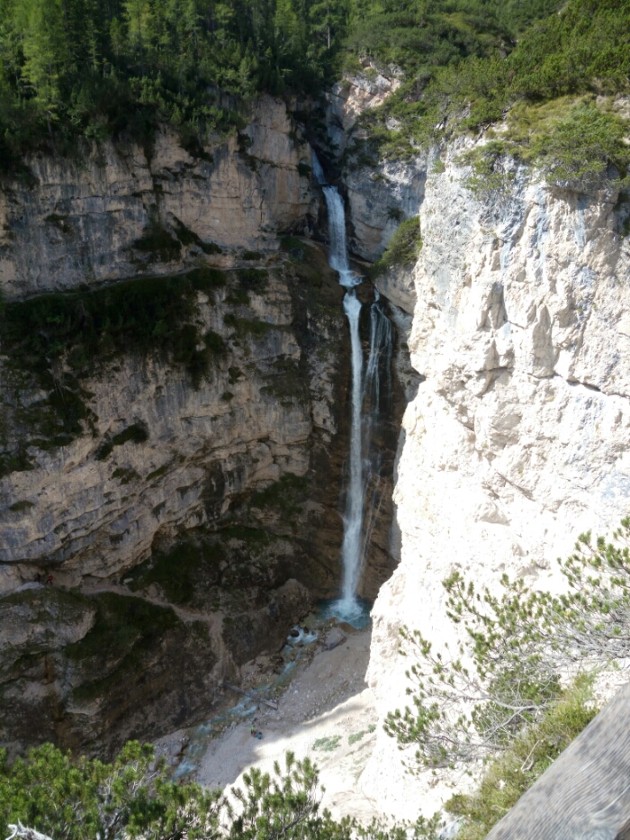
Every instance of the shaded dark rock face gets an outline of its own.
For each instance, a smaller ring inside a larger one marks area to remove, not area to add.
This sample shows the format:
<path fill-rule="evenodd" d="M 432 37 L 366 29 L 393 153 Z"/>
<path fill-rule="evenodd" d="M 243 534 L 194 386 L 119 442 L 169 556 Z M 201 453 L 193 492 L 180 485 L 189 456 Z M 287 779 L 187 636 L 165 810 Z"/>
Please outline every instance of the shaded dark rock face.
<path fill-rule="evenodd" d="M 383 296 L 376 305 L 379 315 L 389 321 L 388 334 L 376 349 L 377 364 L 373 373 L 379 388 L 370 379 L 368 371 L 371 348 L 371 320 L 374 301 L 371 285 L 366 284 L 365 294 L 366 300 L 362 311 L 361 326 L 364 353 L 366 382 L 363 406 L 363 425 L 364 439 L 369 438 L 365 460 L 365 515 L 363 528 L 365 535 L 364 566 L 358 595 L 370 601 L 374 600 L 381 586 L 390 576 L 399 559 L 396 535 L 392 532 L 394 472 L 403 412 L 406 405 L 405 394 L 397 375 L 397 358 L 408 355 L 392 319 L 392 311 L 389 303 Z"/>
<path fill-rule="evenodd" d="M 223 679 L 238 679 L 238 665 L 264 649 L 280 647 L 288 624 L 295 621 L 308 606 L 309 594 L 298 582 L 289 580 L 277 589 L 273 601 L 274 609 L 262 608 L 226 618 L 215 612 L 199 612 L 110 591 L 88 596 L 42 587 L 12 594 L 0 602 L 2 622 L 18 622 L 27 629 L 2 662 L 2 739 L 10 748 L 45 740 L 82 752 L 111 755 L 129 738 L 145 739 L 203 718 L 222 696 Z"/>
<path fill-rule="evenodd" d="M 23 413 L 11 436 L 25 439 L 32 464 L 6 473 L 0 485 L 4 500 L 3 566 L 5 620 L 1 623 L 0 687 L 5 711 L 0 722 L 0 740 L 12 747 L 48 739 L 72 748 L 110 753 L 129 737 L 146 738 L 207 716 L 222 697 L 225 678 L 238 682 L 240 665 L 262 652 L 279 650 L 289 627 L 307 612 L 314 596 L 330 594 L 337 585 L 341 523 L 336 506 L 344 436 L 338 433 L 344 414 L 342 371 L 346 338 L 340 327 L 339 289 L 322 251 L 305 241 L 257 270 L 258 288 L 246 287 L 252 268 L 223 273 L 221 287 L 196 297 L 191 321 L 211 330 L 215 352 L 197 386 L 175 359 L 123 352 L 80 382 L 90 411 L 91 425 L 74 433 L 64 446 L 38 446 Z M 25 384 L 20 395 L 25 404 L 30 398 Z M 51 574 L 52 586 L 41 585 Z"/>

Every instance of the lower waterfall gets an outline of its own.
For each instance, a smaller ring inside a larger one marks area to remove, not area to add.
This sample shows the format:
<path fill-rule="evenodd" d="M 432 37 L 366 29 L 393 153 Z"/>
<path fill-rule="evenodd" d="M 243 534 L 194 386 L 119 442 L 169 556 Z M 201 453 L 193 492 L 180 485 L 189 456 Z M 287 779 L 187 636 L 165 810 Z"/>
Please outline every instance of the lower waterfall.
<path fill-rule="evenodd" d="M 387 389 L 390 385 L 389 375 L 391 364 L 393 334 L 392 325 L 384 311 L 379 293 L 375 289 L 375 299 L 371 306 L 370 351 L 364 374 L 363 354 L 360 335 L 360 322 L 362 306 L 355 289 L 363 280 L 349 267 L 343 200 L 336 187 L 327 184 L 319 161 L 313 155 L 313 170 L 316 181 L 322 187 L 328 213 L 329 243 L 329 264 L 339 275 L 339 283 L 347 289 L 343 302 L 343 308 L 348 320 L 351 344 L 351 408 L 348 476 L 344 517 L 344 532 L 341 555 L 342 565 L 342 582 L 340 598 L 327 607 L 330 614 L 351 623 L 361 622 L 366 617 L 366 610 L 358 595 L 362 571 L 371 529 L 372 513 L 366 504 L 367 489 L 379 460 L 378 455 L 371 452 L 374 435 L 380 417 L 381 399 L 381 381 L 384 367 Z M 370 500 L 376 494 L 370 492 Z"/>

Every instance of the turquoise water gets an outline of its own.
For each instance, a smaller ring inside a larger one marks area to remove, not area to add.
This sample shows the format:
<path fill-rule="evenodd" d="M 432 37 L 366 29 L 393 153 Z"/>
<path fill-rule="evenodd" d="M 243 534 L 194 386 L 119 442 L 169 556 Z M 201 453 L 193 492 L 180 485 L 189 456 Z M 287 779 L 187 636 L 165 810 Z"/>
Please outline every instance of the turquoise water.
<path fill-rule="evenodd" d="M 366 600 L 361 598 L 356 597 L 347 599 L 343 598 L 322 600 L 316 606 L 315 615 L 322 621 L 332 619 L 349 624 L 356 629 L 364 629 L 370 626 L 372 602 Z"/>

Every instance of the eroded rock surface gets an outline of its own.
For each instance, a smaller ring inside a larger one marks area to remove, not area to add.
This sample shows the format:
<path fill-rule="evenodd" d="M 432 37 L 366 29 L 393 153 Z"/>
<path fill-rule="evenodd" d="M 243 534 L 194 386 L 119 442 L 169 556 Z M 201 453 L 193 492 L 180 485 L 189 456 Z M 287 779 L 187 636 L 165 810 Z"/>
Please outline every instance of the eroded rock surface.
<path fill-rule="evenodd" d="M 420 629 L 438 650 L 456 638 L 457 629 L 445 616 L 445 594 L 441 582 L 455 568 L 477 585 L 496 585 L 503 572 L 535 579 L 551 575 L 557 557 L 569 553 L 578 535 L 586 530 L 608 535 L 628 512 L 630 464 L 627 445 L 630 434 L 630 343 L 627 314 L 630 308 L 630 242 L 620 223 L 618 195 L 605 193 L 581 196 L 551 188 L 526 170 L 517 169 L 509 192 L 473 195 L 466 185 L 469 172 L 457 163 L 458 149 L 452 149 L 443 172 L 429 175 L 420 217 L 424 245 L 415 270 L 417 301 L 410 344 L 413 365 L 424 378 L 404 417 L 405 442 L 399 464 L 395 499 L 402 536 L 401 563 L 376 600 L 369 678 L 382 712 L 407 705 L 405 669 L 410 665 L 398 655 L 400 626 Z M 446 781 L 429 774 L 422 781 L 405 775 L 395 744 L 381 732 L 363 784 L 387 812 L 411 816 L 419 809 L 431 815 L 449 791 Z"/>
<path fill-rule="evenodd" d="M 265 96 L 254 105 L 246 128 L 207 147 L 203 157 L 192 157 L 171 134 L 158 134 L 150 153 L 138 146 L 106 143 L 94 147 L 90 155 L 73 160 L 41 155 L 27 160 L 26 176 L 3 184 L 0 194 L 0 275 L 3 294 L 10 298 L 128 278 L 142 271 L 170 272 L 189 259 L 220 249 L 277 250 L 279 231 L 303 231 L 310 226 L 316 206 L 309 179 L 310 149 L 289 117 L 283 103 Z"/>
<path fill-rule="evenodd" d="M 310 230 L 320 200 L 309 179 L 310 150 L 283 104 L 266 96 L 254 104 L 246 127 L 193 156 L 168 135 L 160 134 L 150 152 L 133 146 L 103 144 L 77 162 L 41 156 L 28 160 L 27 178 L 4 183 L 0 195 L 0 281 L 8 306 L 0 350 L 2 424 L 0 434 L 0 605 L 4 618 L 0 687 L 3 711 L 0 738 L 12 746 L 50 738 L 73 747 L 111 751 L 127 737 L 147 737 L 204 715 L 220 697 L 224 677 L 238 681 L 240 665 L 263 650 L 277 651 L 289 626 L 308 610 L 314 594 L 331 595 L 336 591 L 342 526 L 338 510 L 345 441 L 345 336 L 340 288 L 323 252 L 304 240 L 282 236 Z"/>

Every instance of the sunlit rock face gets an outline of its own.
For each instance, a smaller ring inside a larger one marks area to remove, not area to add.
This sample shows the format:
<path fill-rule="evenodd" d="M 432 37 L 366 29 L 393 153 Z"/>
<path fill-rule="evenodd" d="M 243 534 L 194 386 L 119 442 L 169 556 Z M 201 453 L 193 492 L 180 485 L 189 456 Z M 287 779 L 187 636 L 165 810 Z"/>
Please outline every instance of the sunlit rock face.
<path fill-rule="evenodd" d="M 630 317 L 630 244 L 623 232 L 623 206 L 614 192 L 581 196 L 549 187 L 527 169 L 514 169 L 514 179 L 506 193 L 474 194 L 466 187 L 469 171 L 458 164 L 455 148 L 428 178 L 420 215 L 423 248 L 414 272 L 417 301 L 410 341 L 412 364 L 424 378 L 404 417 L 405 441 L 399 463 L 395 500 L 402 541 L 400 566 L 382 588 L 374 608 L 374 638 L 368 678 L 382 713 L 406 705 L 404 669 L 409 666 L 398 654 L 400 626 L 418 628 L 438 649 L 456 638 L 456 629 L 446 617 L 442 580 L 455 568 L 478 585 L 495 585 L 503 572 L 533 579 L 552 576 L 556 557 L 568 554 L 580 532 L 609 534 L 628 511 L 630 492 Z M 457 781 L 427 775 L 421 782 L 405 775 L 395 744 L 382 733 L 362 784 L 387 812 L 401 815 L 433 811 Z"/>
<path fill-rule="evenodd" d="M 0 192 L 0 278 L 4 295 L 9 298 L 112 281 L 133 276 L 142 271 L 166 273 L 178 268 L 183 262 L 219 249 L 277 250 L 279 232 L 308 230 L 317 202 L 309 181 L 310 148 L 289 116 L 285 104 L 265 96 L 254 103 L 245 129 L 207 145 L 201 156 L 191 156 L 171 133 L 159 133 L 151 147 L 106 143 L 95 145 L 89 153 L 70 159 L 48 156 L 31 157 L 19 178 L 6 182 Z"/>
<path fill-rule="evenodd" d="M 360 118 L 381 105 L 400 86 L 400 80 L 394 75 L 387 76 L 368 65 L 364 72 L 346 76 L 329 92 L 326 118 L 331 154 L 341 166 L 341 181 L 347 204 L 349 224 L 349 247 L 352 253 L 371 262 L 380 256 L 401 220 L 417 215 L 423 194 L 426 175 L 426 155 L 404 160 L 383 159 L 369 147 L 370 128 L 363 125 Z"/>

